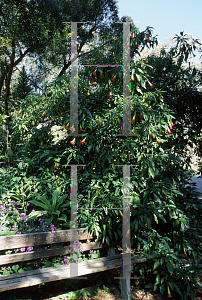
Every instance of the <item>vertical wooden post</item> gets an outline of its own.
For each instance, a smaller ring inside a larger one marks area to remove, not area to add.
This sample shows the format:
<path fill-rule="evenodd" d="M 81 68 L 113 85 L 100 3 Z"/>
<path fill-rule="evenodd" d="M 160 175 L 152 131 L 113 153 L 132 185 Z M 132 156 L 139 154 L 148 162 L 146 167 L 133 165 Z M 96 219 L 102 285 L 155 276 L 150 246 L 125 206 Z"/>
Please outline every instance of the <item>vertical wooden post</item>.
<path fill-rule="evenodd" d="M 131 269 L 130 265 L 126 266 L 124 266 L 124 270 L 123 271 L 123 266 L 120 270 L 120 278 L 121 284 L 121 297 L 125 300 L 132 300 L 132 297 L 130 285 Z"/>
<path fill-rule="evenodd" d="M 124 267 L 125 272 L 123 274 L 123 266 L 119 271 L 120 275 L 121 291 L 120 296 L 125 300 L 132 300 L 131 287 L 130 282 L 131 272 L 133 269 L 133 265 L 132 263 L 130 267 L 130 265 Z M 116 253 L 113 247 L 109 247 L 108 250 L 108 256 L 112 256 L 116 255 Z"/>

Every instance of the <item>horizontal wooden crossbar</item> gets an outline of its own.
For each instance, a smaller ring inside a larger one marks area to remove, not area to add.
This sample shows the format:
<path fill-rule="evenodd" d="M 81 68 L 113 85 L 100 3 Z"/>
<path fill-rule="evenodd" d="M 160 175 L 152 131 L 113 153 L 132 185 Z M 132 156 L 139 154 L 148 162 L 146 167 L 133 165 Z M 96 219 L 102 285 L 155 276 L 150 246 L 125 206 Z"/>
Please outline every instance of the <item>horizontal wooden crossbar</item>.
<path fill-rule="evenodd" d="M 26 271 L 21 273 L 17 273 L 13 274 L 0 276 L 0 292 L 21 288 L 37 285 L 43 283 L 51 282 L 53 281 L 65 279 L 70 279 L 70 265 L 64 266 L 62 265 L 60 266 L 51 267 L 38 270 L 30 271 Z M 112 269 L 121 267 L 123 264 L 123 259 L 122 255 L 113 256 L 84 261 L 78 264 L 78 276 L 83 276 L 88 274 L 95 273 Z M 145 262 L 147 260 L 144 258 L 140 258 L 136 256 L 131 255 L 131 263 L 134 264 Z"/>
<path fill-rule="evenodd" d="M 63 230 L 59 231 L 47 232 L 36 233 L 32 233 L 19 235 L 1 236 L 0 237 L 0 250 L 6 250 L 25 247 L 34 246 L 44 245 L 58 243 L 66 242 L 70 242 L 70 230 Z M 77 230 L 78 234 L 77 236 L 79 240 L 86 240 L 88 237 L 88 232 L 86 229 L 82 228 Z M 92 239 L 92 234 L 91 237 Z"/>
<path fill-rule="evenodd" d="M 18 262 L 29 261 L 35 259 L 51 257 L 56 256 L 69 254 L 70 252 L 70 246 L 64 246 L 52 249 L 36 250 L 38 251 L 27 252 L 14 254 L 0 255 L 0 265 L 3 265 L 10 264 Z M 88 244 L 82 244 L 82 249 L 84 252 L 87 251 L 94 249 L 100 249 L 110 247 L 105 243 L 103 243 L 103 244 L 99 242 L 95 243 L 96 242 L 91 242 Z M 111 247 L 115 247 L 116 243 L 115 242 L 110 244 Z"/>

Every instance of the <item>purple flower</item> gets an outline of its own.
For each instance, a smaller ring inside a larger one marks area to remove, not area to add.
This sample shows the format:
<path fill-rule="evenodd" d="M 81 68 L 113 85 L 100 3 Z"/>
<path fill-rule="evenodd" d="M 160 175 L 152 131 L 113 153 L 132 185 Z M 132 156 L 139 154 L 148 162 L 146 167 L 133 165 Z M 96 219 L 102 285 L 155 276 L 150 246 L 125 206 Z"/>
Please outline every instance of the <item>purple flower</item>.
<path fill-rule="evenodd" d="M 9 205 L 11 205 L 15 202 L 13 201 L 11 201 L 10 200 Z"/>
<path fill-rule="evenodd" d="M 0 215 L 4 216 L 4 212 L 0 212 Z"/>
<path fill-rule="evenodd" d="M 27 247 L 27 251 L 25 252 L 29 252 L 33 250 L 33 247 Z"/>
<path fill-rule="evenodd" d="M 10 224 L 10 222 L 8 220 L 4 223 L 9 224 Z"/>
<path fill-rule="evenodd" d="M 66 256 L 64 256 L 63 260 L 64 262 L 69 263 L 68 257 Z"/>
<path fill-rule="evenodd" d="M 18 228 L 18 227 L 13 225 L 11 229 L 12 230 L 14 230 Z"/>
<path fill-rule="evenodd" d="M 28 219 L 27 218 L 27 216 L 23 217 L 22 216 L 21 221 Z"/>
<path fill-rule="evenodd" d="M 35 212 L 35 210 L 32 210 L 32 212 Z"/>
<path fill-rule="evenodd" d="M 40 261 L 43 261 L 43 258 L 41 258 Z"/>
<path fill-rule="evenodd" d="M 11 208 L 13 207 L 8 207 L 9 210 L 13 209 Z"/>
<path fill-rule="evenodd" d="M 50 224 L 50 228 L 52 232 L 57 228 L 52 224 Z"/>
<path fill-rule="evenodd" d="M 25 248 L 21 248 L 20 250 L 21 252 L 25 252 Z"/>
<path fill-rule="evenodd" d="M 28 202 L 25 204 L 28 206 L 31 204 Z"/>
<path fill-rule="evenodd" d="M 25 197 L 26 197 L 26 194 L 24 193 L 20 194 Z"/>
<path fill-rule="evenodd" d="M 26 213 L 22 213 L 19 215 L 24 216 L 26 215 Z"/>
<path fill-rule="evenodd" d="M 90 250 L 90 253 L 94 254 L 94 251 L 92 250 Z"/>
<path fill-rule="evenodd" d="M 21 232 L 17 232 L 16 234 L 21 234 Z"/>
<path fill-rule="evenodd" d="M 35 266 L 38 267 L 39 266 L 38 263 L 35 263 Z"/>

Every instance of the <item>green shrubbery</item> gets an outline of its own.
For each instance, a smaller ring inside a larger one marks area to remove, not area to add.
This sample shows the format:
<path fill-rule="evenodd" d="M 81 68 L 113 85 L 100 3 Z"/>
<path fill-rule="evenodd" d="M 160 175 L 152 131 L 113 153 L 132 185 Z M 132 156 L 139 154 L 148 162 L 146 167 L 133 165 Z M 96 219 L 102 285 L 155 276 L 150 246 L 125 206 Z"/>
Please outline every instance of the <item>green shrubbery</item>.
<path fill-rule="evenodd" d="M 135 268 L 143 275 L 149 270 L 153 270 L 155 289 L 159 288 L 162 294 L 166 293 L 170 296 L 174 292 L 180 295 L 181 299 L 188 299 L 189 293 L 194 300 L 194 288 L 198 287 L 197 274 L 201 267 L 197 261 L 201 256 L 201 244 L 197 233 L 193 226 L 200 225 L 201 206 L 191 188 L 186 186 L 186 174 L 183 162 L 172 150 L 179 137 L 174 111 L 165 103 L 163 93 L 152 86 L 151 79 L 147 74 L 148 65 L 143 60 L 131 65 L 131 74 L 135 74 L 135 80 L 131 80 L 131 128 L 136 137 L 117 137 L 122 131 L 123 107 L 121 85 L 122 69 L 114 68 L 103 72 L 104 76 L 99 77 L 103 70 L 99 68 L 89 68 L 84 72 L 79 72 L 78 115 L 80 136 L 70 136 L 70 77 L 62 77 L 49 88 L 44 99 L 32 94 L 23 101 L 13 120 L 15 126 L 9 145 L 13 153 L 13 166 L 2 171 L 1 214 L 1 232 L 9 234 L 9 205 L 13 214 L 15 205 L 8 201 L 19 201 L 17 208 L 22 210 L 23 216 L 18 211 L 11 226 L 17 226 L 16 231 L 23 233 L 35 230 L 70 229 L 70 165 L 81 164 L 86 167 L 78 167 L 78 226 L 88 228 L 98 239 L 108 243 L 113 238 L 118 244 L 122 242 L 121 210 L 115 209 L 123 207 L 123 169 L 115 165 L 136 165 L 131 170 L 131 243 L 133 248 L 147 258 L 147 262 Z M 63 139 L 54 144 L 51 128 L 57 124 L 66 133 Z M 137 40 L 141 44 L 140 37 L 145 40 L 145 36 L 139 36 Z M 93 84 L 89 76 L 98 84 Z M 47 227 L 42 227 L 45 221 Z"/>

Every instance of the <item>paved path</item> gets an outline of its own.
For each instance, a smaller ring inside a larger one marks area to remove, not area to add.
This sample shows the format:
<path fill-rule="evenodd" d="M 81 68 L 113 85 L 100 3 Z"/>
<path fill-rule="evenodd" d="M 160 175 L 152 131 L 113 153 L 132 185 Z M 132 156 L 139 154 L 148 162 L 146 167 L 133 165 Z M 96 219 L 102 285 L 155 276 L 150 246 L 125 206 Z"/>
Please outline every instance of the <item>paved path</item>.
<path fill-rule="evenodd" d="M 198 176 L 201 176 L 201 173 L 198 174 L 200 175 L 194 176 L 187 182 L 193 183 L 191 182 L 196 183 L 196 186 L 195 186 L 200 193 L 202 193 L 202 182 L 202 178 Z M 202 194 L 198 197 L 198 198 L 202 200 Z"/>

